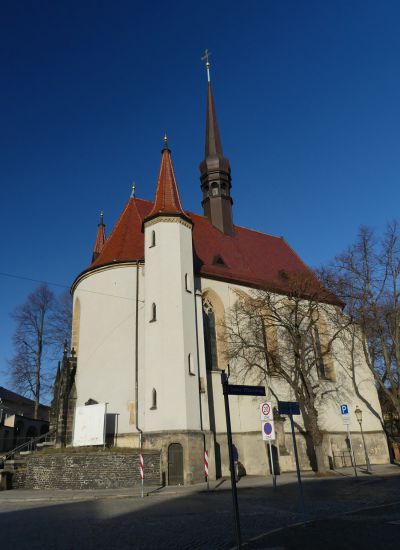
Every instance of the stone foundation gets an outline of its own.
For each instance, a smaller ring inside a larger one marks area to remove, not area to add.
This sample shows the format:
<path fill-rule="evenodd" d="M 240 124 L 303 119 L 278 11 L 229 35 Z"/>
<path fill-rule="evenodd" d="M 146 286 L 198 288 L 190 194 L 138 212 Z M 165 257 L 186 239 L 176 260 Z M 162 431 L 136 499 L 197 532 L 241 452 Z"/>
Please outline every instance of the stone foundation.
<path fill-rule="evenodd" d="M 24 484 L 23 489 L 92 489 L 125 488 L 134 487 L 140 483 L 139 458 L 139 452 L 125 453 L 102 451 L 83 453 L 62 453 L 46 454 L 28 457 Z M 160 472 L 160 452 L 143 452 L 144 458 L 144 464 L 145 486 L 159 486 L 161 481 Z M 16 480 L 18 488 L 22 488 L 20 479 Z"/>
<path fill-rule="evenodd" d="M 233 433 L 233 442 L 238 451 L 242 474 L 253 475 L 270 475 L 270 461 L 268 445 L 262 440 L 259 432 Z M 331 468 L 338 468 L 351 465 L 350 456 L 348 449 L 347 432 L 325 434 L 323 444 L 326 460 L 326 467 Z M 292 438 L 292 434 L 285 432 L 283 436 L 272 443 L 275 472 L 291 472 L 296 470 Z M 364 434 L 369 457 L 371 464 L 386 464 L 390 462 L 386 437 L 383 432 L 368 432 Z M 229 477 L 229 460 L 226 434 L 216 434 L 216 441 L 215 452 L 210 453 L 210 462 L 213 462 L 209 473 L 220 470 L 220 475 Z M 315 469 L 314 447 L 310 438 L 303 434 L 296 432 L 296 439 L 301 470 L 308 471 Z M 353 433 L 352 438 L 356 464 L 365 465 L 365 455 L 360 433 Z"/>
<path fill-rule="evenodd" d="M 183 479 L 185 485 L 202 482 L 205 480 L 204 469 L 204 462 L 205 436 L 204 432 L 190 431 L 167 431 L 165 432 L 155 432 L 143 434 L 142 444 L 144 449 L 161 449 L 161 473 L 163 484 L 169 484 L 168 467 L 168 448 L 173 443 L 179 443 L 183 449 Z"/>

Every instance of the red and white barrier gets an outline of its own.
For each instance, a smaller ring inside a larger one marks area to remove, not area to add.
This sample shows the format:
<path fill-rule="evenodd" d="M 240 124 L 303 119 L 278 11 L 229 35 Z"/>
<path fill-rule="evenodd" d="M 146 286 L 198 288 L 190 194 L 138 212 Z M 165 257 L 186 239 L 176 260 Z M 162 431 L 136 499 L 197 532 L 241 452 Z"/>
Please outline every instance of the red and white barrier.
<path fill-rule="evenodd" d="M 143 454 L 140 454 L 140 478 L 143 482 L 144 476 L 144 463 Z"/>
<path fill-rule="evenodd" d="M 208 474 L 209 476 L 208 467 L 208 452 L 207 450 L 205 451 L 204 460 L 205 475 L 207 482 L 208 480 Z"/>
<path fill-rule="evenodd" d="M 141 495 L 143 499 L 144 493 L 144 461 L 143 454 L 141 454 L 139 455 L 140 459 L 140 471 L 141 489 Z"/>

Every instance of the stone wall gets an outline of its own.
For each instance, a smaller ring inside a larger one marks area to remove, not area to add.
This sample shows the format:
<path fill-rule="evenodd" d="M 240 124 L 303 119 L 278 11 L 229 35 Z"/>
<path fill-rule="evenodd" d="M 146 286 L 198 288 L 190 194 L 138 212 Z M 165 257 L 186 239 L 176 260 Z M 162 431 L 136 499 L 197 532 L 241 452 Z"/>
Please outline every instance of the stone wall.
<path fill-rule="evenodd" d="M 27 459 L 27 464 L 24 488 L 29 489 L 90 489 L 123 488 L 133 487 L 140 483 L 139 465 L 140 461 L 138 452 L 127 453 L 103 451 L 85 453 L 57 453 L 32 456 Z M 155 486 L 160 485 L 160 452 L 143 452 L 144 458 L 145 486 Z M 22 487 L 19 479 L 17 487 Z"/>

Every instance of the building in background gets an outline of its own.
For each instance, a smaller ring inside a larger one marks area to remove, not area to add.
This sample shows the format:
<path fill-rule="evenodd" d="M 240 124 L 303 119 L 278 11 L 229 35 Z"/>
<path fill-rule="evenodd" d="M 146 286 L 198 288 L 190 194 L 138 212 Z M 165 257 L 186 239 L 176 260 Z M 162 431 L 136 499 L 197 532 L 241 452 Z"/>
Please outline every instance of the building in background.
<path fill-rule="evenodd" d="M 35 403 L 34 401 L 0 386 L 0 452 L 4 451 L 8 451 L 29 440 L 43 434 L 47 433 L 49 428 L 49 417 L 50 407 L 43 405 L 39 405 L 39 411 L 38 418 L 34 420 L 34 411 Z"/>

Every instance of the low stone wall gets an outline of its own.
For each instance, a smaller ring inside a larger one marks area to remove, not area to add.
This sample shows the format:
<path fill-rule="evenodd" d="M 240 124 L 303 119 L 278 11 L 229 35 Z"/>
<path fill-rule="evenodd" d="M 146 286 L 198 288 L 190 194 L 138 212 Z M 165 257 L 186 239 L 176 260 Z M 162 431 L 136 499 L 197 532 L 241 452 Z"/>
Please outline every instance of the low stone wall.
<path fill-rule="evenodd" d="M 25 479 L 23 489 L 91 489 L 124 488 L 133 487 L 140 483 L 140 461 L 138 452 L 126 453 L 103 451 L 84 453 L 59 453 L 30 456 L 27 460 Z M 160 485 L 160 452 L 143 452 L 144 458 L 145 485 Z M 19 479 L 17 487 L 21 489 L 21 483 Z"/>

